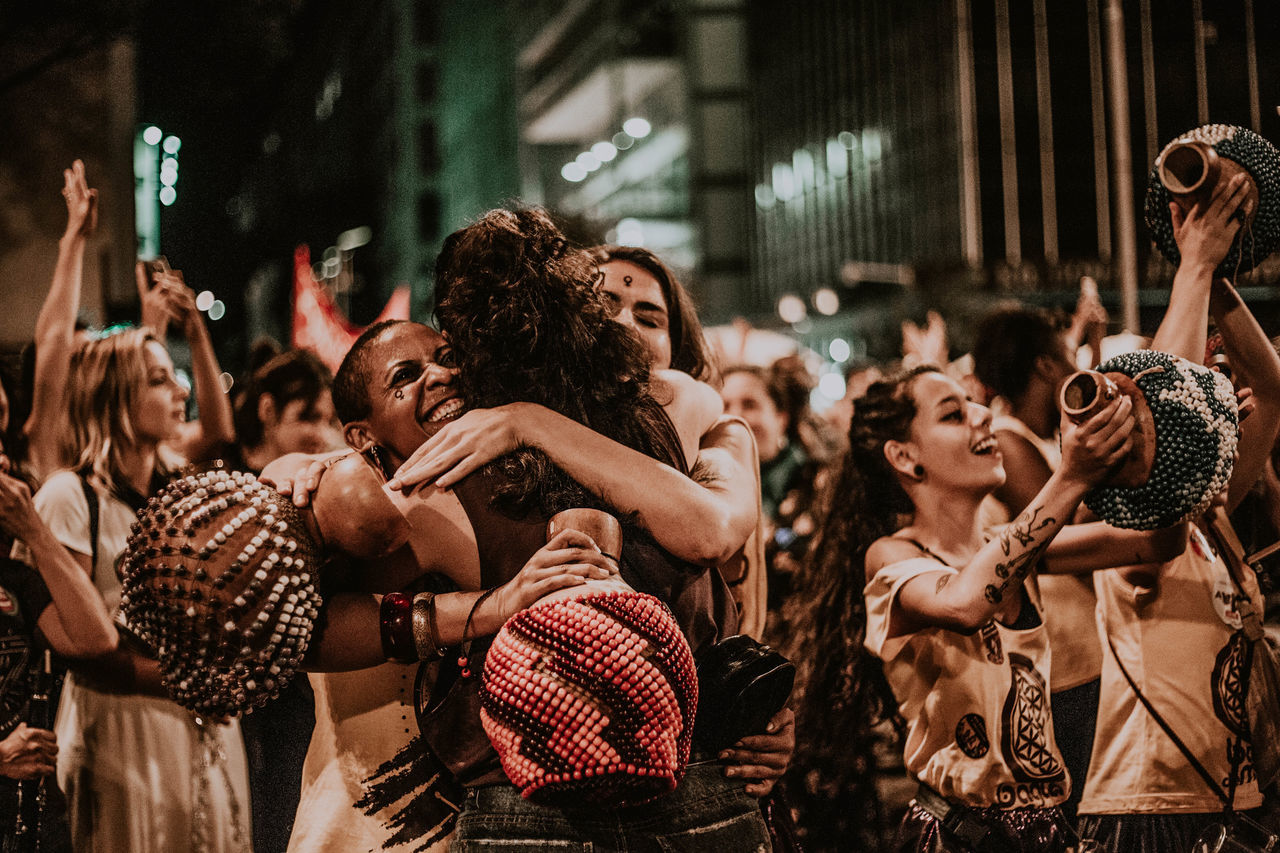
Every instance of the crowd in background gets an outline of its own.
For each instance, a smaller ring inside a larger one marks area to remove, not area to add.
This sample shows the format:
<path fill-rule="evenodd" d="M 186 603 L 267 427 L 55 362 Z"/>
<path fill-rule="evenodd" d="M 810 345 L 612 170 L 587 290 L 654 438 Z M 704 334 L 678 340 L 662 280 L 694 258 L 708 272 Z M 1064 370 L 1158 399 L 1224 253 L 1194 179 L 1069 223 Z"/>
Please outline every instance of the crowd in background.
<path fill-rule="evenodd" d="M 901 361 L 849 365 L 844 399 L 820 412 L 812 410 L 813 363 L 800 352 L 763 365 L 723 363 L 704 339 L 692 300 L 662 260 L 642 248 L 598 247 L 592 253 L 595 292 L 610 316 L 637 333 L 655 377 L 676 373 L 719 392 L 716 413 L 746 424 L 749 439 L 716 420 L 686 450 L 688 473 L 719 499 L 746 501 L 753 533 L 714 561 L 736 604 L 739 629 L 788 654 L 800 671 L 789 714 L 769 725 L 784 741 L 781 760 L 755 759 L 778 748 L 761 742 L 725 759 L 739 785 L 759 799 L 776 849 L 790 840 L 808 850 L 967 849 L 939 827 L 966 809 L 1024 846 L 973 849 L 1066 849 L 1079 829 L 1111 850 L 1179 850 L 1223 809 L 1172 746 L 1138 758 L 1129 739 L 1150 734 L 1114 674 L 1098 614 L 1115 626 L 1111 639 L 1145 663 L 1138 679 L 1160 699 L 1193 694 L 1192 710 L 1206 705 L 1209 671 L 1179 694 L 1149 654 L 1151 620 L 1195 624 L 1211 619 L 1217 558 L 1195 524 L 1123 541 L 1098 530 L 1079 502 L 1127 447 L 1127 412 L 1119 403 L 1083 426 L 1062 422 L 1057 401 L 1067 376 L 1106 357 L 1108 318 L 1095 289 L 1086 283 L 1072 315 L 1007 303 L 982 320 L 973 351 L 953 358 L 941 316 L 903 325 Z M 357 464 L 388 467 L 377 442 L 362 442 L 349 424 L 366 421 L 315 355 L 262 343 L 229 391 L 192 292 L 178 271 L 139 266 L 139 324 L 101 334 L 78 324 L 81 267 L 97 216 L 97 196 L 78 161 L 64 175 L 68 217 L 52 283 L 18 375 L 0 377 L 0 521 L 7 558 L 0 563 L 0 790 L 6 850 L 336 850 L 378 847 L 390 809 L 370 815 L 354 807 L 366 779 L 413 736 L 412 667 L 386 662 L 364 676 L 320 672 L 294 680 L 281 697 L 242 719 L 200 719 L 169 699 L 155 658 L 120 619 L 118 563 L 137 511 L 186 465 L 260 473 L 288 454 L 326 455 L 351 446 Z M 1270 544 L 1280 529 L 1280 480 L 1273 452 L 1280 415 L 1280 360 L 1229 285 L 1209 280 L 1239 226 L 1226 190 L 1176 221 L 1185 256 L 1155 348 L 1202 360 L 1210 315 L 1221 332 L 1206 357 L 1232 371 L 1251 432 L 1225 501 L 1250 552 Z M 999 707 L 964 731 L 935 705 L 991 702 L 1010 670 L 1044 691 L 1041 779 L 1016 766 L 996 732 Z M 1228 785 L 1233 806 L 1267 822 L 1271 801 L 1238 762 L 1222 765 L 1216 734 L 1192 746 Z M 1210 667 L 1227 630 L 1221 622 L 1189 634 L 1180 659 Z M 721 456 L 741 461 L 747 484 L 725 498 L 702 468 Z M 581 446 L 559 451 L 530 425 L 517 447 L 537 447 L 566 471 Z M 52 714 L 32 720 L 46 649 L 52 651 Z M 165 342 L 184 340 L 191 361 L 180 379 Z M 449 384 L 454 368 L 435 356 L 422 381 Z M 1056 520 L 1048 529 L 1019 525 L 1029 511 L 1048 507 Z M 1000 569 L 996 546 L 1018 567 Z M 1249 592 L 1271 590 L 1262 574 Z M 1001 799 L 1019 785 L 1031 795 Z"/>

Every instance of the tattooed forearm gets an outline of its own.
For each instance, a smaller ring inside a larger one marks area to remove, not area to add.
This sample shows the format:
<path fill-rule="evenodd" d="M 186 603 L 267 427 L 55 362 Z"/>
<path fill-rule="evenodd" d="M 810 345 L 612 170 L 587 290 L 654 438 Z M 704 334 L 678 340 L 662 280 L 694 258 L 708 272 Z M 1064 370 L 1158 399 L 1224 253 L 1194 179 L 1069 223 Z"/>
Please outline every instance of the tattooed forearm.
<path fill-rule="evenodd" d="M 1037 523 L 1037 517 L 1044 507 L 1034 506 L 1028 508 L 1022 513 L 1003 530 L 999 538 L 1000 544 L 1003 552 L 1006 556 L 1010 554 L 1014 541 L 1025 547 L 1035 542 L 1036 535 L 1046 527 L 1054 524 L 1054 519 L 1048 516 Z"/>
<path fill-rule="evenodd" d="M 1001 583 L 986 585 L 984 595 L 989 602 L 999 604 L 1010 587 L 1021 583 L 1032 567 L 1037 563 L 1056 532 L 1056 520 L 1052 517 L 1038 518 L 1044 507 L 1035 506 L 1027 509 L 1000 534 L 999 541 L 1002 552 L 1010 559 L 996 564 L 994 571 Z M 1012 553 L 1015 541 L 1020 547 L 1028 549 L 1017 553 Z"/>

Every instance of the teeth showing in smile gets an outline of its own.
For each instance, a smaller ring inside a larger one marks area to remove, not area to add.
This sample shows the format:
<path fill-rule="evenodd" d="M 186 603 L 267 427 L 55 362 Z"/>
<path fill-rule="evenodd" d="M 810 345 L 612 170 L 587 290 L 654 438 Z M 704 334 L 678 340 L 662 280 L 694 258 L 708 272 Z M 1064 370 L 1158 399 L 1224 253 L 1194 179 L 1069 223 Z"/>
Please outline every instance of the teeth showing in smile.
<path fill-rule="evenodd" d="M 453 398 L 440 404 L 432 411 L 427 419 L 427 423 L 437 422 L 451 418 L 461 413 L 463 406 L 463 401 L 458 398 Z"/>
<path fill-rule="evenodd" d="M 971 451 L 976 454 L 986 454 L 991 452 L 997 447 L 997 443 L 994 437 L 987 437 L 971 447 Z"/>

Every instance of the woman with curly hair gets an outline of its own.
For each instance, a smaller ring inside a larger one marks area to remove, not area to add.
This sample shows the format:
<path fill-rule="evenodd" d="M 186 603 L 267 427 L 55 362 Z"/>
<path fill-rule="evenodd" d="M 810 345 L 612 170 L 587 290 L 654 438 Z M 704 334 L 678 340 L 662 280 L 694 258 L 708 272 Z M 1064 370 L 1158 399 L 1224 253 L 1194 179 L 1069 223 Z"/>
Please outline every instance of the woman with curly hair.
<path fill-rule="evenodd" d="M 560 509 L 588 506 L 609 509 L 625 523 L 623 575 L 635 590 L 652 593 L 668 605 L 695 651 L 734 631 L 734 602 L 712 566 L 741 545 L 754 521 L 754 500 L 749 513 L 727 513 L 687 476 L 689 455 L 714 414 L 673 386 L 665 409 L 649 394 L 649 354 L 630 332 L 614 321 L 594 286 L 594 267 L 585 253 L 570 251 L 544 212 L 496 210 L 449 238 L 437 266 L 438 315 L 450 346 L 427 328 L 403 322 L 370 329 L 354 347 L 336 376 L 334 398 L 349 443 L 384 477 L 398 468 L 426 438 L 454 422 L 466 407 L 472 421 L 494 407 L 513 407 L 554 416 L 554 428 L 571 437 L 579 458 L 597 460 L 589 466 L 528 446 L 475 467 L 444 491 L 434 481 L 400 499 L 408 520 L 435 518 L 409 535 L 423 538 L 414 550 L 466 589 L 498 588 L 497 596 L 460 593 L 465 604 L 455 608 L 452 595 L 435 597 L 439 638 L 455 643 L 471 619 L 468 638 L 492 635 L 511 612 L 532 602 L 503 592 L 540 556 L 546 518 Z M 433 733 L 430 719 L 423 725 L 430 744 L 445 757 L 461 752 L 487 757 L 454 766 L 460 780 L 484 795 L 484 814 L 495 808 L 510 816 L 514 835 L 497 843 L 516 841 L 552 823 L 550 839 L 596 835 L 600 820 L 610 821 L 622 844 L 650 836 L 650 823 L 679 841 L 717 824 L 705 841 L 714 850 L 743 839 L 768 841 L 758 811 L 742 782 L 726 778 L 724 767 L 712 764 L 692 769 L 686 783 L 653 806 L 642 829 L 637 810 L 573 815 L 526 803 L 504 778 L 477 717 Z M 328 627 L 317 645 L 317 665 L 337 669 L 368 664 L 361 654 L 378 653 L 376 607 L 335 614 L 331 598 Z M 324 490 L 340 487 L 352 462 L 342 461 L 325 474 L 315 500 L 326 545 L 344 537 L 325 527 Z M 498 822 L 467 815 L 460 822 L 460 836 L 477 846 Z M 334 526 L 368 529 L 348 500 Z M 444 520 L 475 537 L 469 548 L 441 535 Z M 472 643 L 470 671 L 481 667 L 488 639 Z M 545 565 L 547 581 L 574 572 Z"/>
<path fill-rule="evenodd" d="M 1020 516 L 991 540 L 980 526 L 978 506 L 1005 479 L 988 409 L 969 400 L 961 386 L 934 368 L 922 367 L 873 384 L 855 407 L 848 452 L 826 496 L 819 531 L 801 586 L 802 616 L 795 624 L 811 626 L 793 644 L 803 687 L 798 713 L 797 775 L 812 777 L 828 798 L 802 817 L 811 849 L 847 849 L 863 827 L 877 825 L 873 773 L 877 725 L 892 719 L 903 736 L 905 766 L 921 787 L 900 828 L 896 849 L 930 851 L 1007 848 L 969 847 L 979 836 L 1011 843 L 1013 850 L 1065 851 L 1068 832 L 1056 806 L 1067 796 L 1070 784 L 1054 739 L 1047 690 L 1050 656 L 1033 569 L 1044 563 L 1049 546 L 1086 493 L 1130 447 L 1131 403 L 1122 397 L 1081 425 L 1063 421 L 1063 464 Z M 1160 546 L 1181 547 L 1175 535 L 1102 530 L 1102 524 L 1078 534 L 1082 537 L 1052 568 L 1082 571 L 1081 563 L 1144 562 L 1158 558 Z M 873 850 L 878 839 L 862 839 Z"/>
<path fill-rule="evenodd" d="M 587 254 L 571 250 L 544 212 L 494 211 L 448 238 L 436 266 L 437 316 L 458 360 L 458 387 L 467 405 L 487 408 L 517 402 L 537 402 L 670 467 L 670 479 L 687 475 L 689 452 L 666 411 L 647 393 L 649 355 L 635 337 L 612 318 L 594 286 L 592 265 Z M 703 849 L 769 849 L 769 838 L 756 802 L 715 766 L 691 766 L 678 788 L 641 808 L 574 807 L 554 808 L 529 802 L 498 773 L 470 780 L 468 800 L 459 819 L 454 843 L 469 850 L 510 849 L 513 842 L 586 841 L 608 849 L 637 850 L 666 843 Z M 454 486 L 472 518 L 478 546 L 484 551 L 503 543 L 512 556 L 535 549 L 542 526 L 528 523 L 571 507 L 626 505 L 613 490 L 602 490 L 606 503 L 573 480 L 540 451 L 524 449 L 495 460 Z M 624 519 L 623 579 L 639 592 L 650 593 L 668 605 L 695 655 L 736 628 L 736 610 L 722 578 L 711 567 L 723 555 L 707 553 L 704 566 L 688 564 L 653 546 L 654 535 Z M 484 738 L 477 721 L 468 732 L 451 733 L 457 739 Z M 681 524 L 690 540 L 707 537 L 685 518 Z M 518 563 L 508 557 L 484 568 Z M 625 453 L 617 455 L 620 470 L 629 463 Z"/>

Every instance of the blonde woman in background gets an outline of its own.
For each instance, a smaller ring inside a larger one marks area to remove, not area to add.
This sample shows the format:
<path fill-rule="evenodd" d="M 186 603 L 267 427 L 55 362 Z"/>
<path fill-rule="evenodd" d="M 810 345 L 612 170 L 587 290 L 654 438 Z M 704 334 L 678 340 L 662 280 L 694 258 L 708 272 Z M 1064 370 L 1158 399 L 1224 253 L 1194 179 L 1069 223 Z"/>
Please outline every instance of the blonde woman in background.
<path fill-rule="evenodd" d="M 58 781 L 66 793 L 74 849 L 89 851 L 245 851 L 251 846 L 244 751 L 237 722 L 201 720 L 165 697 L 155 660 L 125 642 L 116 652 L 75 667 L 67 681 L 55 726 L 59 744 Z M 148 330 L 132 329 L 104 338 L 84 341 L 72 356 L 69 419 L 75 468 L 51 474 L 35 497 L 38 514 L 91 578 L 112 614 L 117 613 L 122 589 L 116 568 L 136 512 L 182 461 L 163 447 L 184 431 L 187 390 L 178 382 L 167 349 Z"/>

